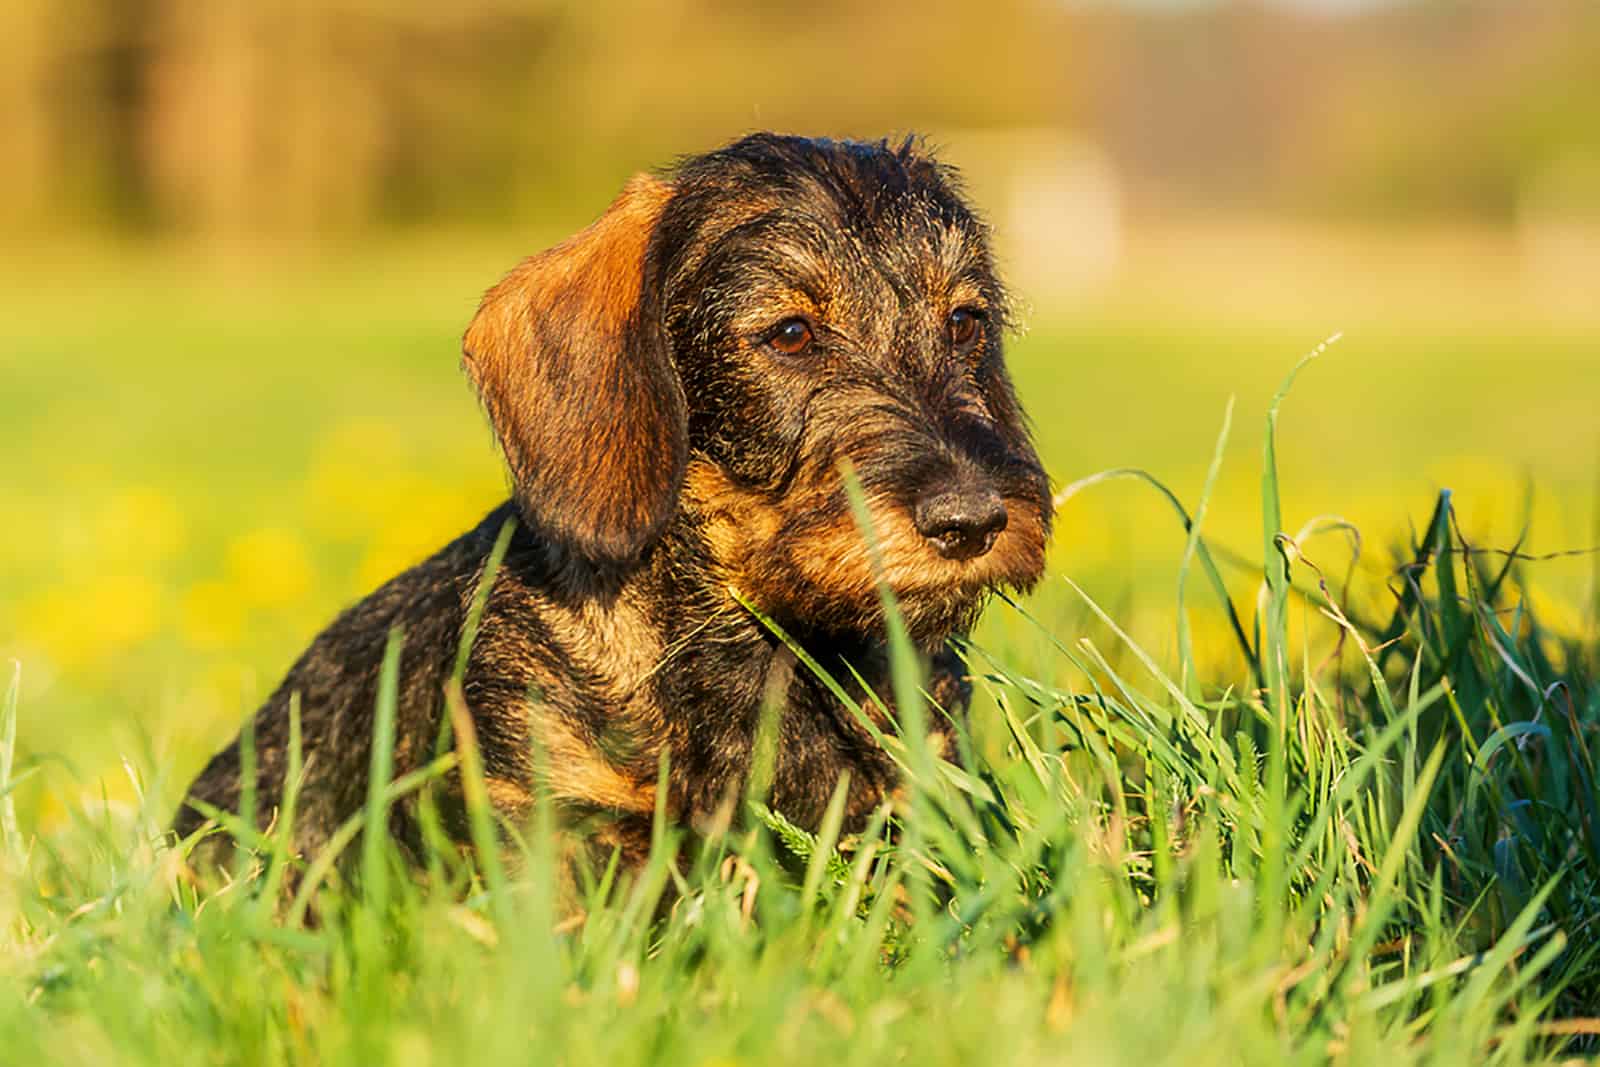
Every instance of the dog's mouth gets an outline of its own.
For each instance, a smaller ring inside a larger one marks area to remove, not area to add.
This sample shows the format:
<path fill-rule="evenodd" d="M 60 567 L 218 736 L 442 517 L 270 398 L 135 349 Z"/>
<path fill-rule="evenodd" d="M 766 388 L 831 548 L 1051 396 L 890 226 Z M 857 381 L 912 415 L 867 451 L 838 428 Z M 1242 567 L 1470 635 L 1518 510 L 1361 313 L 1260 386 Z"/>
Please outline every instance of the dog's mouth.
<path fill-rule="evenodd" d="M 936 644 L 951 634 L 971 627 L 989 594 L 1004 588 L 1026 591 L 1042 576 L 1048 524 L 1037 501 L 1018 497 L 1003 499 L 1005 520 L 989 517 L 951 527 L 920 522 L 914 511 L 885 501 L 868 501 L 869 532 L 864 532 L 851 515 L 775 546 L 789 579 L 770 593 L 792 597 L 795 612 L 858 631 L 878 630 L 883 625 L 883 589 L 888 589 L 914 638 L 921 644 Z"/>
<path fill-rule="evenodd" d="M 842 506 L 837 488 L 808 500 L 791 497 L 778 501 L 733 486 L 721 472 L 708 463 L 690 470 L 692 508 L 701 514 L 703 535 L 726 580 L 764 608 L 805 627 L 864 634 L 881 631 L 884 622 L 881 589 L 888 588 L 917 642 L 934 643 L 973 624 L 987 596 L 998 589 L 1029 590 L 1042 575 L 1049 527 L 1048 506 L 1033 491 L 926 495 L 910 503 L 886 493 L 865 493 L 865 530 L 853 508 Z"/>

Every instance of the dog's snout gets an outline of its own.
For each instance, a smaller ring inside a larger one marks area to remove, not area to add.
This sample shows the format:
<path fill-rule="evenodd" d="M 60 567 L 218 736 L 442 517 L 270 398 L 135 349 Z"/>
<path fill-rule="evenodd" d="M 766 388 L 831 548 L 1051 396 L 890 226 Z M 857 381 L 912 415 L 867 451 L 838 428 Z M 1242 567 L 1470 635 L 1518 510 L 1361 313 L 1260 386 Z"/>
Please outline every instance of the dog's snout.
<path fill-rule="evenodd" d="M 1008 514 L 1002 498 L 993 489 L 947 489 L 931 491 L 919 500 L 913 510 L 914 525 L 942 557 L 964 561 L 987 553 L 1007 524 Z"/>

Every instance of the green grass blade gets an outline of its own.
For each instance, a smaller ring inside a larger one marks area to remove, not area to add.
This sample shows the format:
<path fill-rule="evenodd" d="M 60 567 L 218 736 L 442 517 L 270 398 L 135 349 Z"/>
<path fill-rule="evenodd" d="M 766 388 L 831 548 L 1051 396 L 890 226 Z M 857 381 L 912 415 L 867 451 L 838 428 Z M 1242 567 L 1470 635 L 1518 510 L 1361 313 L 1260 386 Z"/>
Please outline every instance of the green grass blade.
<path fill-rule="evenodd" d="M 1235 400 L 1231 395 L 1225 408 L 1223 419 L 1192 522 L 1188 523 L 1187 537 L 1178 575 L 1176 613 L 1178 632 L 1178 649 L 1180 668 L 1180 688 L 1191 697 L 1198 695 L 1198 681 L 1194 664 L 1190 626 L 1185 600 L 1187 580 L 1190 567 L 1200 543 L 1200 537 L 1212 493 L 1221 467 L 1230 433 Z M 1227 598 L 1231 610 L 1231 598 Z"/>
<path fill-rule="evenodd" d="M 494 583 L 517 526 L 517 521 L 513 516 L 503 523 L 480 574 L 460 635 L 454 669 L 452 675 L 453 679 L 459 683 L 463 680 L 485 608 Z"/>
<path fill-rule="evenodd" d="M 389 785 L 392 778 L 400 667 L 404 637 L 398 627 L 389 631 L 380 668 L 372 731 L 365 815 L 367 831 L 363 837 L 362 860 L 363 890 L 372 909 L 381 912 L 387 904 L 390 842 L 387 831 Z"/>
<path fill-rule="evenodd" d="M 1260 653 L 1264 667 L 1269 706 L 1279 718 L 1280 737 L 1285 727 L 1288 698 L 1287 690 L 1288 674 L 1286 651 L 1288 565 L 1277 543 L 1283 529 L 1276 447 L 1277 425 L 1281 406 L 1301 371 L 1342 337 L 1337 332 L 1325 340 L 1295 364 L 1276 392 L 1268 408 L 1263 449 L 1262 497 L 1263 554 L 1268 592 L 1267 616 L 1263 623 L 1263 648 Z"/>
<path fill-rule="evenodd" d="M 297 927 L 303 924 L 314 896 L 340 859 L 343 853 L 368 824 L 368 810 L 364 808 L 340 824 L 308 866 L 287 914 L 286 926 Z M 452 753 L 436 759 L 425 766 L 396 778 L 384 788 L 378 809 L 385 810 L 396 802 L 440 779 L 458 766 L 458 757 Z M 216 816 L 199 802 L 194 801 L 209 818 Z"/>

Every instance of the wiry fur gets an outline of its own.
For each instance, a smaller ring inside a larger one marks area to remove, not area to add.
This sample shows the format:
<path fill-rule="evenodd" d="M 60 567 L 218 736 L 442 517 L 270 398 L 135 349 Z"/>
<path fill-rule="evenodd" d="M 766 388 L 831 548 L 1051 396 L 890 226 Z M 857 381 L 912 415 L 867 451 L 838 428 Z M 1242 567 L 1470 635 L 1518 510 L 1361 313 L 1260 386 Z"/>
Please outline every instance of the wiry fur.
<path fill-rule="evenodd" d="M 513 824 L 549 802 L 569 825 L 605 823 L 599 839 L 636 861 L 646 845 L 662 753 L 671 752 L 666 811 L 691 826 L 710 817 L 745 781 L 765 694 L 783 697 L 771 803 L 800 825 L 815 825 L 841 773 L 851 774 L 846 821 L 858 826 L 896 783 L 893 765 L 864 728 L 729 593 L 735 589 L 770 615 L 842 679 L 848 662 L 887 702 L 888 674 L 877 580 L 888 582 L 932 668 L 931 691 L 953 714 L 964 710 L 968 687 L 944 640 L 971 627 L 989 590 L 1028 587 L 1040 576 L 1050 525 L 1049 489 L 1004 367 L 1001 344 L 1007 309 L 981 224 L 963 201 L 953 174 L 911 141 L 899 147 L 758 135 L 680 164 L 667 178 L 636 178 L 597 223 L 562 245 L 523 263 L 487 295 L 465 338 L 465 364 L 500 439 L 514 480 L 513 497 L 474 529 L 347 611 L 315 641 L 255 717 L 260 820 L 267 822 L 281 794 L 291 697 L 301 700 L 307 768 L 296 825 L 297 846 L 312 851 L 363 802 L 381 652 L 391 626 L 405 634 L 394 772 L 402 775 L 431 759 L 444 712 L 442 697 L 472 597 L 496 536 L 509 517 L 519 520 L 468 660 L 462 692 L 476 728 L 492 803 Z M 1002 499 L 1009 519 L 988 551 L 966 560 L 936 554 L 911 517 L 919 499 L 948 485 L 980 486 Z M 240 801 L 237 741 L 202 770 L 189 795 L 226 810 Z M 774 324 L 801 314 L 814 325 L 815 343 L 802 355 L 787 357 L 767 343 Z M 854 520 L 841 471 L 859 479 L 878 546 L 876 563 Z M 956 307 L 979 310 L 982 333 L 967 351 L 952 346 L 946 322 Z M 416 837 L 413 809 L 397 806 L 391 831 L 405 841 Z M 175 828 L 192 832 L 202 816 L 185 805 Z M 452 781 L 442 808 L 461 811 Z"/>

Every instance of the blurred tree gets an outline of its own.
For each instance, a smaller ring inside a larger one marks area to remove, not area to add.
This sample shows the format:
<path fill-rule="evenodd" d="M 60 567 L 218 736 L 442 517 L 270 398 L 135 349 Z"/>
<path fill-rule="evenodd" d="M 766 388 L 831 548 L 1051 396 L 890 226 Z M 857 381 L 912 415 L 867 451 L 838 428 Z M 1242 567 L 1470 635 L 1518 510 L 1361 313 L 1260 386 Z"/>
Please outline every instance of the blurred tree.
<path fill-rule="evenodd" d="M 49 49 L 45 39 L 48 30 L 40 11 L 34 5 L 0 4 L 0 129 L 5 130 L 6 164 L 0 198 L 0 223 L 14 226 L 36 217 L 46 202 L 46 185 L 53 166 L 50 123 L 43 98 L 44 66 Z"/>
<path fill-rule="evenodd" d="M 1508 219 L 1530 175 L 1600 138 L 1600 15 L 1591 0 L 1542 0 L 1526 4 L 1409 3 L 1300 8 L 1265 3 L 1092 5 L 1041 0 L 844 2 L 460 0 L 448 5 L 403 0 L 60 0 L 0 6 L 0 121 L 4 122 L 6 166 L 0 169 L 0 220 L 9 228 L 63 224 L 205 235 L 310 234 L 418 222 L 485 222 L 537 217 L 558 228 L 589 212 L 625 173 L 760 127 L 874 137 L 909 130 L 1070 129 L 1102 145 L 1126 187 L 1130 212 L 1303 207 L 1372 213 Z"/>

